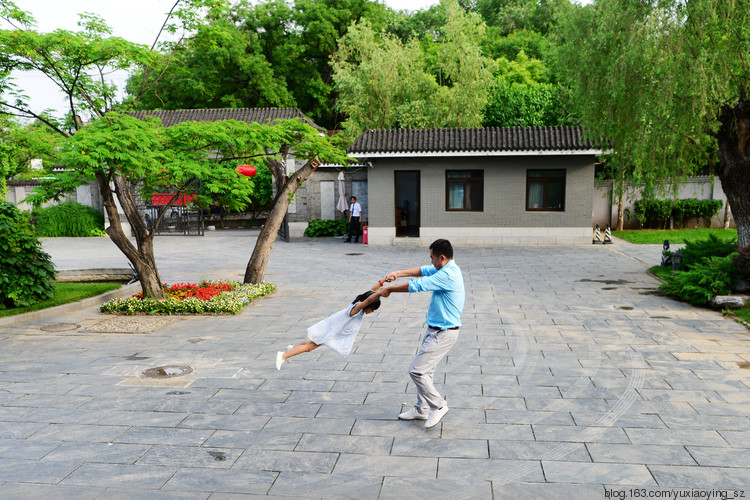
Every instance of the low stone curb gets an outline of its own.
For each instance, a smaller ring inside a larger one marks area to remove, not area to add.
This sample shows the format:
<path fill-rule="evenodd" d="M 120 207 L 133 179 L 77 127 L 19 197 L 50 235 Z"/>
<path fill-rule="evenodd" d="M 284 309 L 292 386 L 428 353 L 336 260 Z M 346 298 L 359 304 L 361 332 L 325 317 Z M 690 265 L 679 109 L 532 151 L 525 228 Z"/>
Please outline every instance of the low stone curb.
<path fill-rule="evenodd" d="M 129 296 L 141 290 L 140 283 L 133 283 L 100 295 L 95 296 L 79 301 L 21 314 L 0 318 L 0 327 L 28 321 L 32 321 L 45 318 L 78 311 L 99 305 L 112 299 L 118 297 Z"/>

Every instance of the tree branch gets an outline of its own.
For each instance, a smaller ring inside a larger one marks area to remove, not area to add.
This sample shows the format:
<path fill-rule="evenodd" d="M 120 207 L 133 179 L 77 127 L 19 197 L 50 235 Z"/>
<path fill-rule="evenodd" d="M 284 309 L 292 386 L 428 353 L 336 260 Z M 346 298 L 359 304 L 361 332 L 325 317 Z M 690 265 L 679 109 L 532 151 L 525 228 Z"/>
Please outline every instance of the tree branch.
<path fill-rule="evenodd" d="M 5 114 L 11 116 L 15 116 L 27 118 L 33 118 L 40 121 L 52 129 L 56 132 L 65 137 L 70 136 L 67 133 L 59 128 L 54 124 L 44 117 L 30 110 L 21 108 L 11 104 L 4 102 L 0 101 L 0 106 L 4 106 L 18 111 L 23 114 L 10 113 L 5 111 L 0 110 L 0 114 Z"/>

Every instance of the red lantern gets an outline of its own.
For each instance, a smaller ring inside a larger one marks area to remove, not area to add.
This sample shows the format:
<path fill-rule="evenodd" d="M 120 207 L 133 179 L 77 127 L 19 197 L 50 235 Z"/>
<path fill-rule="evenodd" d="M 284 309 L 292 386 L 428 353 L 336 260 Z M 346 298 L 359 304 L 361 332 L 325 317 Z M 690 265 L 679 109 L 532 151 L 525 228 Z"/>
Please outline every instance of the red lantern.
<path fill-rule="evenodd" d="M 250 165 L 241 165 L 235 168 L 242 175 L 249 177 L 253 177 L 256 173 L 256 168 Z"/>

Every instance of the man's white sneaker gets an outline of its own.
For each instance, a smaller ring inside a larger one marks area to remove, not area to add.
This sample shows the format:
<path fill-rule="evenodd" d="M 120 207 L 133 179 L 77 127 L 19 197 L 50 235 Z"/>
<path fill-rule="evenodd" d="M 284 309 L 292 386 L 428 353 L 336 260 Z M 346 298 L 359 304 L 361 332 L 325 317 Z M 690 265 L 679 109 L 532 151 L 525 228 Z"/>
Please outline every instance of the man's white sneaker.
<path fill-rule="evenodd" d="M 398 418 L 402 420 L 426 420 L 428 417 L 428 412 L 423 412 L 419 410 L 415 407 L 413 407 L 409 410 L 401 413 Z"/>
<path fill-rule="evenodd" d="M 281 367 L 284 362 L 283 356 L 284 352 L 285 351 L 278 351 L 276 356 L 276 360 L 275 365 L 277 370 L 280 370 Z"/>
<path fill-rule="evenodd" d="M 448 406 L 444 404 L 444 406 L 438 409 L 430 411 L 429 416 L 425 424 L 425 428 L 430 428 L 438 424 L 443 417 L 449 410 Z"/>

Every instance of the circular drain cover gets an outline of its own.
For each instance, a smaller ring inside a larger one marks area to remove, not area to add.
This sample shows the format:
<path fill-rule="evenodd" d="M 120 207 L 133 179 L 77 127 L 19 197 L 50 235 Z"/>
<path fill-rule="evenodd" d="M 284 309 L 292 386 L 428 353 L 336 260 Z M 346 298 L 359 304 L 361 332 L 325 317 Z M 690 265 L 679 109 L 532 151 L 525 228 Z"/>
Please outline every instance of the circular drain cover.
<path fill-rule="evenodd" d="M 186 365 L 170 365 L 166 366 L 151 368 L 144 370 L 141 374 L 141 378 L 171 378 L 186 375 L 193 372 L 192 368 Z"/>
<path fill-rule="evenodd" d="M 80 328 L 80 325 L 73 323 L 50 323 L 52 324 L 47 324 L 41 327 L 40 329 L 47 332 L 58 332 L 71 331 Z"/>

